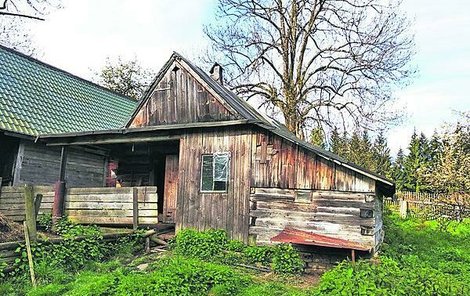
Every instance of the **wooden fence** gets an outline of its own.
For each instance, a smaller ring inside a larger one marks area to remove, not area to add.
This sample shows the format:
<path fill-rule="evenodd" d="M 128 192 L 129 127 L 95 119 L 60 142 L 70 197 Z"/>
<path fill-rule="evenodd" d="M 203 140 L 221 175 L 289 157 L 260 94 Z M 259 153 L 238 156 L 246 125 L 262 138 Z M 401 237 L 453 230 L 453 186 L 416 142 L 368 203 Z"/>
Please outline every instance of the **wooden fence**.
<path fill-rule="evenodd" d="M 459 220 L 466 218 L 470 218 L 470 194 L 463 193 L 459 194 L 447 195 L 435 193 L 397 192 L 393 198 L 384 198 L 384 205 L 393 210 L 398 211 L 402 217 L 417 217 L 431 219 L 435 219 L 441 217 Z"/>
<path fill-rule="evenodd" d="M 110 187 L 96 188 L 70 188 L 66 190 L 65 201 L 65 213 L 72 221 L 83 224 L 100 224 L 123 225 L 152 224 L 158 223 L 158 205 L 157 188 L 152 186 L 147 187 L 132 187 L 114 188 Z M 15 221 L 21 221 L 25 220 L 25 186 L 9 186 L 7 187 L 0 187 L 0 212 Z M 34 196 L 41 194 L 43 195 L 39 210 L 39 214 L 51 212 L 53 203 L 54 194 L 54 190 L 52 186 L 32 186 Z"/>

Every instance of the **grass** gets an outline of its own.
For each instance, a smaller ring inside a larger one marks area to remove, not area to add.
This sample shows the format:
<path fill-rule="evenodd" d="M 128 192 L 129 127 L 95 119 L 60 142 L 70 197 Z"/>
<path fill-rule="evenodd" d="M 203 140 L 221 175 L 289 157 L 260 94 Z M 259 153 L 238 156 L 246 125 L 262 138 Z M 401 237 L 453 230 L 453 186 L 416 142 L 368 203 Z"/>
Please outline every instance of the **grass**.
<path fill-rule="evenodd" d="M 451 223 L 444 232 L 437 222 L 414 220 L 402 220 L 392 213 L 385 218 L 386 236 L 381 255 L 371 260 L 359 261 L 354 265 L 346 261 L 324 274 L 319 283 L 308 285 L 297 276 L 284 276 L 252 272 L 219 263 L 209 263 L 200 259 L 188 258 L 173 254 L 161 255 L 145 255 L 135 258 L 132 262 L 124 253 L 105 263 L 92 262 L 79 272 L 73 274 L 57 269 L 52 270 L 45 265 L 37 265 L 37 270 L 40 286 L 35 289 L 31 289 L 26 275 L 8 279 L 0 284 L 0 295 L 205 295 L 268 295 L 272 296 L 291 295 L 461 295 L 470 295 L 470 219 L 460 223 Z M 139 270 L 137 266 L 144 263 L 149 263 L 147 270 Z"/>

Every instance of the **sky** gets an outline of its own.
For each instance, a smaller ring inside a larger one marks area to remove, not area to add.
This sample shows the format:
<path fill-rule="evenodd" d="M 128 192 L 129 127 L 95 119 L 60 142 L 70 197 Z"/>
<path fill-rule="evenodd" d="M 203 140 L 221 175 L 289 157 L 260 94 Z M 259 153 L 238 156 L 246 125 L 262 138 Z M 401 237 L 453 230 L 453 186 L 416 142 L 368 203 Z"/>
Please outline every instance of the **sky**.
<path fill-rule="evenodd" d="M 35 22 L 32 29 L 35 43 L 43 51 L 39 59 L 89 80 L 103 66 L 107 57 L 115 58 L 121 56 L 126 59 L 136 58 L 146 67 L 158 70 L 169 57 L 173 51 L 177 51 L 192 60 L 204 46 L 205 40 L 202 30 L 204 23 L 214 16 L 216 0 L 133 0 L 82 0 L 78 1 L 64 0 L 64 7 L 49 14 L 44 22 Z M 412 62 L 418 71 L 412 82 L 398 91 L 396 106 L 406 114 L 402 123 L 387 132 L 388 142 L 393 155 L 400 147 L 406 148 L 414 129 L 429 136 L 445 122 L 451 122 L 457 120 L 456 110 L 462 111 L 470 109 L 470 98 L 467 87 L 470 81 L 470 1 L 464 0 L 431 1 L 427 0 L 403 0 L 402 10 L 414 21 L 411 30 L 415 33 L 416 53 Z"/>

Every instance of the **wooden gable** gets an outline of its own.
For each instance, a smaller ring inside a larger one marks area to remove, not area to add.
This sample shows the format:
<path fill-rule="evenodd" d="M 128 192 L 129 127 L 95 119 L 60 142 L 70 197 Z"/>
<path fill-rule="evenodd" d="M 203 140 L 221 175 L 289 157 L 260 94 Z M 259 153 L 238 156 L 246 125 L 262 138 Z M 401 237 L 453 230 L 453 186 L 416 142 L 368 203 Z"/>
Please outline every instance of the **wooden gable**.
<path fill-rule="evenodd" d="M 207 83 L 186 65 L 184 61 L 173 59 L 172 63 L 165 66 L 165 71 L 159 75 L 144 99 L 128 125 L 128 127 L 141 127 L 158 125 L 203 122 L 236 120 L 243 118 L 211 89 Z"/>

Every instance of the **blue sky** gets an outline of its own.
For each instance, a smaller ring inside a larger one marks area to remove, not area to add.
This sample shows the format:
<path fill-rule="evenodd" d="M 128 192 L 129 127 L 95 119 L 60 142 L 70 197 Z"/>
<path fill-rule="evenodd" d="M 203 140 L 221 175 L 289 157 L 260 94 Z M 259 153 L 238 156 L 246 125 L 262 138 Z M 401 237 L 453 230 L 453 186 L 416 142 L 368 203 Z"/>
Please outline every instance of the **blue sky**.
<path fill-rule="evenodd" d="M 195 57 L 204 44 L 202 26 L 214 13 L 216 0 L 161 0 L 157 1 L 147 0 L 134 1 L 128 0 L 83 0 L 77 1 L 65 0 L 63 9 L 51 13 L 45 22 L 35 22 L 33 29 L 36 45 L 44 51 L 40 59 L 85 78 L 90 78 L 94 70 L 99 70 L 107 57 L 116 57 L 120 55 L 126 58 L 136 57 L 146 66 L 158 70 L 174 50 L 178 51 L 189 58 Z M 387 135 L 393 154 L 401 147 L 405 148 L 414 129 L 425 132 L 429 136 L 446 121 L 457 120 L 453 110 L 470 110 L 470 100 L 467 87 L 470 82 L 470 0 L 431 1 L 427 0 L 403 0 L 403 10 L 415 22 L 411 29 L 415 32 L 417 53 L 412 63 L 418 68 L 418 74 L 412 83 L 399 91 L 396 106 L 407 114 L 402 124 L 389 130 Z"/>

